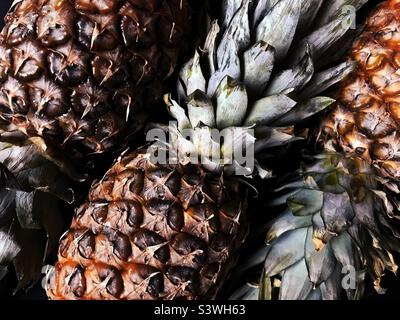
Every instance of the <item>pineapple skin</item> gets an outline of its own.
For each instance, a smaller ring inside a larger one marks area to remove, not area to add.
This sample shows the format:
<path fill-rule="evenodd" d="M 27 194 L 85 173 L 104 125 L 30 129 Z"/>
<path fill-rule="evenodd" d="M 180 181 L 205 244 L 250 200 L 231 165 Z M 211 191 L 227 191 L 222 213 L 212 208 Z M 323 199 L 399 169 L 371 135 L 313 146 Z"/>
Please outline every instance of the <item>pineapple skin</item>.
<path fill-rule="evenodd" d="M 324 122 L 322 128 L 328 139 L 332 139 L 337 148 L 349 154 L 358 156 L 374 164 L 382 177 L 396 180 L 400 178 L 399 144 L 400 132 L 399 128 L 400 118 L 400 100 L 398 96 L 400 92 L 400 78 L 399 74 L 400 66 L 400 36 L 398 30 L 400 26 L 400 0 L 390 0 L 382 3 L 371 16 L 367 19 L 364 31 L 354 44 L 349 58 L 358 62 L 358 68 L 339 90 L 337 106 Z"/>
<path fill-rule="evenodd" d="M 88 201 L 78 209 L 70 230 L 61 239 L 57 264 L 49 280 L 47 292 L 50 299 L 81 299 L 101 300 L 108 299 L 130 300 L 143 299 L 203 299 L 215 297 L 236 258 L 236 254 L 246 235 L 246 201 L 240 197 L 245 194 L 237 181 L 207 173 L 200 166 L 190 165 L 153 165 L 147 153 L 135 152 L 119 160 L 110 170 L 101 181 L 95 183 L 90 192 Z"/>
<path fill-rule="evenodd" d="M 0 102 L 1 106 L 0 117 L 5 131 L 10 131 L 6 124 L 11 124 L 30 138 L 41 137 L 42 149 L 46 149 L 43 144 L 63 149 L 74 159 L 104 152 L 122 145 L 128 135 L 141 128 L 151 107 L 162 96 L 163 82 L 173 73 L 190 28 L 190 10 L 186 0 L 96 0 L 22 0 L 5 18 L 6 25 L 0 36 Z"/>

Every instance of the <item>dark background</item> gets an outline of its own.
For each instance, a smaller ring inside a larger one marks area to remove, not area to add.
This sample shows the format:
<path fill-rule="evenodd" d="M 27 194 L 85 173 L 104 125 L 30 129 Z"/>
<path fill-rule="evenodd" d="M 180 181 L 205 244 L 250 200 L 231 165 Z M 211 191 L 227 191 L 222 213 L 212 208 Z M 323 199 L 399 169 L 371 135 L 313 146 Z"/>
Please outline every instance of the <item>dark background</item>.
<path fill-rule="evenodd" d="M 369 300 L 385 300 L 400 299 L 400 280 L 395 277 L 389 274 L 383 283 L 383 287 L 388 288 L 388 293 L 384 296 L 379 296 L 374 294 L 370 294 L 367 298 Z M 35 289 L 31 290 L 26 294 L 24 293 L 20 293 L 13 298 L 20 299 L 45 299 L 45 296 L 42 290 L 40 290 L 40 286 L 37 286 Z M 13 0 L 0 0 L 0 29 L 4 26 L 3 18 L 7 12 Z M 369 1 L 363 12 L 359 17 L 362 22 L 363 17 L 367 15 L 369 11 L 383 0 L 369 0 Z M 195 4 L 199 4 L 199 1 L 204 1 L 206 0 L 191 0 L 191 2 Z M 221 1 L 212 0 L 211 3 L 218 3 Z M 329 1 L 331 0 L 324 0 Z M 1 299 L 1 293 L 0 296 Z"/>
<path fill-rule="evenodd" d="M 8 10 L 11 5 L 12 1 L 13 0 L 0 0 L 0 16 L 3 17 Z M 1 28 L 2 28 L 4 24 L 3 19 L 2 17 L 0 23 Z"/>

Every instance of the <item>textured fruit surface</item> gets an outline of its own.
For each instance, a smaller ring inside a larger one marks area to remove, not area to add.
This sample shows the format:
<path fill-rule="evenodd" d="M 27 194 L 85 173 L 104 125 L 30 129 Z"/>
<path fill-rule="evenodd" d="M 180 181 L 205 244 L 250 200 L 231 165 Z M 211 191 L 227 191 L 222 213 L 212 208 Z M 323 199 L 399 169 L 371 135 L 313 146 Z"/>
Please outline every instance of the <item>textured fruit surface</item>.
<path fill-rule="evenodd" d="M 335 56 L 328 53 L 343 47 L 341 39 L 347 35 L 349 28 L 341 28 L 347 18 L 339 14 L 341 7 L 324 5 L 322 0 L 300 2 L 296 0 L 264 1 L 227 1 L 222 1 L 222 16 L 211 25 L 205 43 L 183 67 L 180 72 L 176 92 L 165 99 L 168 111 L 177 121 L 169 126 L 158 125 L 169 132 L 168 149 L 178 164 L 156 165 L 149 162 L 149 155 L 139 153 L 128 156 L 116 164 L 101 182 L 93 186 L 87 203 L 78 210 L 70 231 L 62 238 L 58 260 L 48 286 L 48 297 L 56 299 L 199 299 L 219 297 L 219 288 L 226 284 L 226 274 L 232 274 L 235 258 L 239 254 L 249 223 L 246 213 L 246 192 L 239 187 L 239 181 L 252 176 L 271 177 L 272 173 L 257 163 L 239 163 L 242 159 L 233 158 L 247 149 L 255 150 L 264 156 L 275 156 L 278 150 L 296 140 L 294 126 L 330 106 L 335 100 L 320 95 L 329 87 L 345 78 L 353 69 L 353 64 L 346 62 L 326 70 L 327 58 L 331 67 Z M 318 10 L 322 13 L 321 21 L 311 28 L 308 21 L 315 19 Z M 225 133 L 222 140 L 214 136 L 216 128 Z M 256 160 L 253 153 L 245 159 Z M 188 129 L 192 138 L 187 140 Z"/>
<path fill-rule="evenodd" d="M 208 174 L 196 166 L 155 166 L 148 160 L 149 154 L 134 153 L 120 160 L 106 175 L 102 180 L 94 185 L 90 193 L 88 202 L 78 209 L 70 231 L 62 238 L 59 251 L 59 260 L 47 291 L 51 299 L 185 299 L 210 298 L 214 296 L 226 275 L 227 265 L 233 261 L 238 246 L 244 237 L 245 230 L 241 226 L 241 222 L 244 218 L 245 203 L 240 200 L 238 183 Z"/>
<path fill-rule="evenodd" d="M 127 0 L 23 0 L 6 16 L 6 25 L 0 36 L 0 116 L 2 120 L 15 126 L 29 137 L 42 137 L 45 142 L 66 149 L 72 157 L 77 158 L 90 154 L 104 152 L 120 144 L 125 135 L 141 127 L 145 112 L 162 95 L 162 83 L 173 71 L 189 30 L 190 11 L 185 0 L 153 0 L 147 1 Z"/>
<path fill-rule="evenodd" d="M 339 104 L 330 117 L 324 124 L 324 130 L 334 139 L 337 146 L 345 151 L 373 162 L 384 177 L 400 179 L 400 132 L 399 128 L 400 118 L 400 101 L 399 97 L 400 89 L 400 0 L 391 0 L 383 3 L 367 20 L 363 34 L 358 38 L 353 47 L 350 58 L 355 60 L 358 64 L 358 68 L 351 78 L 345 83 L 338 96 Z"/>

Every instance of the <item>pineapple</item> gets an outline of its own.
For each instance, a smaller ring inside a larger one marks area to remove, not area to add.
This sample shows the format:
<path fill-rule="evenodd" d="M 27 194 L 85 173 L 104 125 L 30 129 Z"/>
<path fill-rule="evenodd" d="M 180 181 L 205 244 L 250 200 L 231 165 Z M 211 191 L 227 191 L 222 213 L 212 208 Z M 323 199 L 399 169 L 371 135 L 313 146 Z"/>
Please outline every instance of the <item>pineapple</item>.
<path fill-rule="evenodd" d="M 364 31 L 355 42 L 349 58 L 357 62 L 358 68 L 345 83 L 337 95 L 338 103 L 332 112 L 323 123 L 321 131 L 327 140 L 331 140 L 337 150 L 361 158 L 370 163 L 376 168 L 380 180 L 393 194 L 399 193 L 398 183 L 400 176 L 399 147 L 399 135 L 398 124 L 400 119 L 398 111 L 399 105 L 396 97 L 400 90 L 398 86 L 399 80 L 397 76 L 400 65 L 398 64 L 399 46 L 396 29 L 400 24 L 398 17 L 400 10 L 400 1 L 384 1 L 368 19 L 365 25 Z M 397 201 L 394 195 L 392 199 L 397 207 Z"/>
<path fill-rule="evenodd" d="M 12 158 L 2 157 L 3 166 L 18 177 L 25 174 L 29 169 L 36 171 L 30 179 L 24 178 L 22 187 L 18 184 L 8 191 L 6 174 L 0 203 L 12 206 L 6 219 L 0 218 L 0 256 L 1 274 L 14 263 L 21 278 L 20 287 L 29 284 L 40 276 L 40 268 L 45 256 L 58 247 L 53 242 L 61 236 L 59 230 L 66 221 L 56 212 L 50 220 L 42 201 L 53 197 L 52 183 L 57 189 L 56 199 L 69 202 L 81 196 L 71 190 L 75 183 L 89 180 L 88 173 L 93 174 L 93 167 L 99 164 L 99 155 L 123 148 L 137 130 L 143 127 L 145 119 L 151 114 L 155 102 L 162 98 L 163 86 L 171 75 L 186 48 L 191 26 L 191 13 L 186 0 L 153 0 L 149 1 L 127 0 L 15 0 L 5 19 L 5 26 L 0 35 L 0 141 L 9 144 Z M 30 250 L 30 242 L 35 243 L 40 261 L 32 272 L 27 258 L 18 258 Z M 21 221 L 21 208 L 13 202 L 22 203 L 27 210 L 44 211 L 26 214 L 31 221 Z M 55 229 L 57 233 L 49 235 L 49 242 L 44 241 L 41 227 Z M 48 205 L 58 212 L 54 203 L 59 201 L 49 200 Z M 9 243 L 14 243 L 12 255 L 7 250 Z M 47 219 L 43 223 L 36 220 L 42 215 Z M 15 163 L 15 167 L 9 168 L 8 163 Z M 58 194 L 70 194 L 59 198 Z"/>
<path fill-rule="evenodd" d="M 320 136 L 324 151 L 314 159 L 314 163 L 305 166 L 278 188 L 278 198 L 270 205 L 285 206 L 284 212 L 266 228 L 262 229 L 267 245 L 263 245 L 250 256 L 240 269 L 251 271 L 253 275 L 262 269 L 260 281 L 239 287 L 232 297 L 271 299 L 278 295 L 278 299 L 339 299 L 344 291 L 349 299 L 359 299 L 363 297 L 365 282 L 368 275 L 378 293 L 386 292 L 381 286 L 381 280 L 387 270 L 396 274 L 398 267 L 392 255 L 400 250 L 400 233 L 394 221 L 399 215 L 398 196 L 397 129 L 396 106 L 397 82 L 396 78 L 397 64 L 396 30 L 400 1 L 389 0 L 382 3 L 367 20 L 362 34 L 355 41 L 349 58 L 356 62 L 357 67 L 343 83 L 337 94 L 337 104 L 323 122 Z"/>
<path fill-rule="evenodd" d="M 86 203 L 77 210 L 70 229 L 61 239 L 57 263 L 48 278 L 47 293 L 51 299 L 208 299 L 217 297 L 233 267 L 249 226 L 247 207 L 248 184 L 242 176 L 250 177 L 257 175 L 267 179 L 272 173 L 259 165 L 253 154 L 254 166 L 230 156 L 244 149 L 265 155 L 273 148 L 284 147 L 297 139 L 294 135 L 294 125 L 327 108 L 335 101 L 318 94 L 346 77 L 355 68 L 353 63 L 344 63 L 326 70 L 330 50 L 337 51 L 335 47 L 346 42 L 350 29 L 340 7 L 335 8 L 308 0 L 254 1 L 247 0 L 235 1 L 224 1 L 220 21 L 212 24 L 205 43 L 184 66 L 180 74 L 175 97 L 165 96 L 168 111 L 177 120 L 168 126 L 156 125 L 169 133 L 170 140 L 152 144 L 148 150 L 139 150 L 123 155 L 99 182 L 93 184 Z M 309 29 L 309 23 L 320 9 L 323 18 L 315 29 Z M 214 130 L 225 131 L 224 141 L 213 138 Z M 169 162 L 156 161 L 163 152 L 169 155 Z M 185 136 L 189 129 L 191 139 Z M 359 8 L 363 1 L 357 1 Z"/>
<path fill-rule="evenodd" d="M 6 123 L 11 123 L 12 129 L 5 127 L 4 131 L 16 130 L 23 133 L 45 152 L 53 148 L 65 150 L 70 158 L 79 159 L 121 147 L 123 140 L 142 126 L 149 109 L 162 95 L 162 84 L 173 72 L 186 41 L 190 25 L 190 12 L 186 0 L 153 0 L 149 1 L 121 0 L 116 1 L 106 0 L 91 1 L 87 0 L 16 0 L 15 8 L 6 17 L 6 24 L 1 34 L 0 43 L 1 119 Z M 50 157 L 57 156 L 45 154 Z"/>

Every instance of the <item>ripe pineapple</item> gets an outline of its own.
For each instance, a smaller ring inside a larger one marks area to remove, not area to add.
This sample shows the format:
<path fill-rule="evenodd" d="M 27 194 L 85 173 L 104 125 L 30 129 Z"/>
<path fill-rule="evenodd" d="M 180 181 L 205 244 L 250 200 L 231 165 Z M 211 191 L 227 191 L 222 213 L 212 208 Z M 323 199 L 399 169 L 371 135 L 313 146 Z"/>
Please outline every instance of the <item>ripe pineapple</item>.
<path fill-rule="evenodd" d="M 247 203 L 247 188 L 236 172 L 250 176 L 257 174 L 267 179 L 272 173 L 255 163 L 256 170 L 228 157 L 247 146 L 265 154 L 267 149 L 285 146 L 294 140 L 294 125 L 308 118 L 329 106 L 334 100 L 319 95 L 322 91 L 346 77 L 355 65 L 348 62 L 324 71 L 315 61 L 346 39 L 350 26 L 345 23 L 349 16 L 342 16 L 340 7 L 316 6 L 310 0 L 248 1 L 223 1 L 222 16 L 219 23 L 213 23 L 204 45 L 182 69 L 177 88 L 177 102 L 167 95 L 166 100 L 169 112 L 177 121 L 168 128 L 160 126 L 170 132 L 171 138 L 166 145 L 155 143 L 148 150 L 138 151 L 122 156 L 101 180 L 93 185 L 86 203 L 77 210 L 70 230 L 62 237 L 56 266 L 50 274 L 47 291 L 50 299 L 200 299 L 216 297 L 232 268 L 248 230 Z M 316 30 L 308 30 L 307 26 L 320 8 L 324 19 Z M 168 152 L 174 161 L 167 164 L 155 161 L 154 155 L 163 151 Z M 227 134 L 223 143 L 212 138 L 213 129 L 225 130 Z M 184 136 L 186 128 L 191 130 L 192 138 L 188 139 Z M 216 162 L 215 154 L 224 155 Z"/>
<path fill-rule="evenodd" d="M 354 44 L 349 57 L 359 65 L 356 70 L 339 91 L 337 99 L 338 103 L 326 121 L 322 124 L 322 130 L 328 140 L 332 140 L 337 150 L 362 158 L 371 163 L 376 169 L 383 183 L 392 191 L 397 194 L 399 192 L 398 183 L 400 176 L 399 147 L 399 102 L 396 97 L 400 91 L 398 73 L 400 66 L 398 62 L 400 42 L 397 37 L 397 29 L 400 25 L 400 1 L 392 0 L 383 2 L 369 18 L 366 22 L 364 31 Z M 394 199 L 396 206 L 398 200 Z"/>
<path fill-rule="evenodd" d="M 163 83 L 173 72 L 180 54 L 185 47 L 190 26 L 190 10 L 185 0 L 156 0 L 146 1 L 124 0 L 100 0 L 96 1 L 82 0 L 17 0 L 14 8 L 6 17 L 6 24 L 0 36 L 0 80 L 2 89 L 0 93 L 1 119 L 13 128 L 4 127 L 4 131 L 17 130 L 23 133 L 49 157 L 59 161 L 67 155 L 75 160 L 115 148 L 120 148 L 125 138 L 141 127 L 153 103 L 162 97 Z M 54 148 L 64 150 L 67 154 L 58 155 Z"/>
<path fill-rule="evenodd" d="M 399 214 L 398 197 L 397 140 L 396 96 L 398 92 L 396 76 L 397 64 L 396 30 L 400 5 L 400 1 L 389 0 L 383 2 L 367 20 L 363 33 L 356 39 L 350 56 L 357 64 L 355 71 L 345 80 L 338 93 L 338 102 L 333 111 L 323 123 L 322 132 L 324 151 L 311 166 L 306 166 L 297 172 L 296 179 L 287 179 L 278 191 L 285 191 L 272 205 L 285 206 L 284 212 L 267 227 L 266 245 L 258 249 L 241 269 L 247 270 L 262 265 L 261 281 L 255 285 L 246 284 L 236 291 L 233 297 L 260 298 L 272 298 L 278 289 L 280 299 L 340 299 L 343 289 L 349 299 L 360 299 L 363 295 L 366 275 L 373 280 L 375 288 L 379 293 L 385 293 L 379 283 L 387 270 L 396 273 L 398 268 L 392 254 L 400 250 L 400 233 L 394 221 Z"/>
<path fill-rule="evenodd" d="M 40 276 L 40 268 L 46 254 L 55 249 L 54 240 L 59 238 L 64 219 L 54 212 L 52 219 L 47 219 L 48 210 L 42 204 L 54 193 L 50 184 L 56 184 L 58 194 L 70 194 L 68 198 L 59 197 L 61 201 L 72 201 L 74 197 L 71 190 L 75 181 L 82 182 L 98 159 L 92 156 L 116 149 L 124 148 L 129 136 L 142 127 L 154 103 L 162 97 L 163 85 L 171 75 L 186 46 L 191 24 L 190 11 L 186 0 L 152 0 L 148 1 L 128 0 L 16 0 L 5 19 L 5 26 L 0 35 L 0 141 L 11 144 L 12 158 L 3 157 L 5 167 L 18 159 L 17 166 L 10 171 L 17 176 L 23 175 L 27 169 L 37 170 L 31 179 L 25 179 L 23 187 L 15 186 L 17 193 L 5 189 L 0 196 L 2 205 L 12 207 L 6 218 L 0 217 L 0 228 L 4 234 L 0 239 L 0 268 L 10 268 L 11 262 L 15 265 L 23 287 Z M 15 254 L 30 251 L 31 242 L 36 245 L 40 262 L 35 258 L 34 272 L 29 264 L 29 259 L 22 260 Z M 20 207 L 13 208 L 14 198 L 17 204 L 22 201 L 24 206 L 41 212 L 30 213 L 33 226 L 28 222 L 20 222 Z M 57 230 L 46 245 L 43 229 Z M 15 243 L 13 254 L 7 252 L 8 244 Z M 49 200 L 48 206 L 62 205 L 57 201 Z M 24 229 L 21 236 L 15 236 L 15 229 Z M 44 226 L 37 215 L 46 217 Z M 15 238 L 31 238 L 22 242 Z M 54 177 L 49 182 L 49 173 Z M 35 169 L 39 162 L 41 169 Z M 39 187 L 38 196 L 34 193 Z"/>

